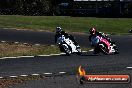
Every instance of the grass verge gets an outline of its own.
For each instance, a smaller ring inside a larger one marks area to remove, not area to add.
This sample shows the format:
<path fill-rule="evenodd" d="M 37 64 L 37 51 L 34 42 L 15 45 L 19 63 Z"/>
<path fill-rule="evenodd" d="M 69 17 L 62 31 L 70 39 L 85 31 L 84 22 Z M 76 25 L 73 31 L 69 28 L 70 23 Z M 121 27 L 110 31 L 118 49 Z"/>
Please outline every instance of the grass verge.
<path fill-rule="evenodd" d="M 36 46 L 38 45 L 29 45 L 19 44 L 15 44 L 11 43 L 13 44 L 5 43 L 0 43 L 0 48 L 1 54 L 0 52 L 0 57 L 7 57 L 11 56 L 9 57 L 14 56 L 27 56 L 31 55 L 35 56 L 36 55 L 47 54 L 56 53 L 60 53 L 60 52 L 57 46 L 42 45 Z"/>
<path fill-rule="evenodd" d="M 43 45 L 27 45 L 21 44 L 7 43 L 0 43 L 0 48 L 1 54 L 0 52 L 0 57 L 5 57 L 20 56 L 28 56 L 32 55 L 35 56 L 40 55 L 44 55 L 55 54 L 60 53 L 60 51 L 58 47 L 57 46 Z M 83 47 L 82 50 L 88 51 L 90 49 L 88 48 Z"/>
<path fill-rule="evenodd" d="M 31 80 L 37 80 L 45 78 L 44 76 L 26 76 L 28 77 L 24 77 L 10 78 L 6 78 L 0 79 L 0 88 L 5 88 L 10 87 L 14 85 L 21 84 L 19 83 L 24 83 Z"/>
<path fill-rule="evenodd" d="M 95 27 L 96 28 L 100 31 L 113 34 L 121 33 L 128 33 L 129 30 L 132 29 L 132 24 L 131 26 L 132 21 L 132 18 L 105 18 L 87 17 L 78 17 L 60 16 L 28 16 L 10 15 L 0 15 L 0 28 L 13 28 L 20 29 L 37 30 L 43 30 L 54 31 L 55 27 L 57 26 L 61 26 L 65 31 L 72 32 L 81 32 L 86 33 L 91 27 Z"/>

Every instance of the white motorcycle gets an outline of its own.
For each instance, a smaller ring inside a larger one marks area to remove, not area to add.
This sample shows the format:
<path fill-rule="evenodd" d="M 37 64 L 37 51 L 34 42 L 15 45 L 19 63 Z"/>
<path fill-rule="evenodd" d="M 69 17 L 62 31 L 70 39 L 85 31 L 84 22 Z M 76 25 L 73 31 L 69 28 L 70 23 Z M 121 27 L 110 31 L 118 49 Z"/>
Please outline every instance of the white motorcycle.
<path fill-rule="evenodd" d="M 57 44 L 58 44 L 61 52 L 65 52 L 67 55 L 71 55 L 73 53 L 77 53 L 75 54 L 81 55 L 82 52 L 80 46 L 76 46 L 73 41 L 68 38 L 67 38 L 63 35 L 61 35 L 57 40 Z"/>

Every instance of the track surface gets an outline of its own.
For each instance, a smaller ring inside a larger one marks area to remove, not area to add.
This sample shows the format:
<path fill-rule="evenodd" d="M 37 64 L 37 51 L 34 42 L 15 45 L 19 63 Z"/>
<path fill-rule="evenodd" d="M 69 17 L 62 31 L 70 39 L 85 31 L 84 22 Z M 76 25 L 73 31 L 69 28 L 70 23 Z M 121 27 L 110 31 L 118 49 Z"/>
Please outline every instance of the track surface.
<path fill-rule="evenodd" d="M 14 85 L 12 88 L 89 88 L 87 87 L 94 88 L 130 88 L 132 87 L 132 83 L 126 84 L 91 84 L 79 85 L 77 82 L 76 78 L 77 68 L 81 65 L 83 66 L 88 74 L 106 74 L 104 73 L 111 74 L 120 74 L 118 73 L 125 74 L 130 74 L 132 77 L 132 69 L 128 69 L 125 67 L 132 67 L 132 47 L 131 49 L 132 41 L 132 36 L 128 35 L 124 36 L 111 36 L 112 40 L 116 42 L 119 48 L 120 54 L 116 55 L 101 55 L 103 54 L 97 55 L 93 55 L 91 52 L 85 53 L 81 56 L 74 55 L 70 56 L 64 56 L 66 55 L 60 56 L 40 57 L 31 58 L 11 59 L 0 60 L 0 76 L 4 76 L 17 75 L 26 74 L 41 73 L 50 72 L 55 73 L 64 71 L 68 73 L 68 75 L 60 77 L 55 77 L 55 79 L 51 78 L 44 79 L 35 81 L 30 81 L 25 84 Z M 33 32 L 27 31 L 29 32 L 24 31 L 4 30 L 0 30 L 0 40 L 17 41 L 33 43 L 50 44 L 54 44 L 54 35 L 53 33 L 45 32 Z M 88 39 L 88 35 L 78 35 L 80 36 L 75 35 L 77 40 L 81 46 L 85 46 L 89 47 L 88 44 L 89 44 Z"/>

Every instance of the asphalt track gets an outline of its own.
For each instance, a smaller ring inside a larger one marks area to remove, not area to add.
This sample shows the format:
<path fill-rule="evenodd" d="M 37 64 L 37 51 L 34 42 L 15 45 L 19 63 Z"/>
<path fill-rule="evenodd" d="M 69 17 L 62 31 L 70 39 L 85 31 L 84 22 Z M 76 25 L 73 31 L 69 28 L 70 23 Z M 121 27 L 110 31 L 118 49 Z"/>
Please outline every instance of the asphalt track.
<path fill-rule="evenodd" d="M 96 84 L 92 83 L 81 85 L 79 85 L 76 78 L 77 70 L 80 65 L 86 70 L 87 74 L 129 74 L 132 78 L 132 69 L 128 69 L 127 67 L 132 67 L 132 46 L 131 48 L 132 42 L 132 36 L 130 35 L 125 35 L 121 36 L 110 36 L 114 42 L 115 41 L 117 43 L 120 53 L 121 54 L 113 55 L 105 55 L 101 54 L 97 55 L 93 55 L 92 52 L 83 53 L 82 57 L 77 55 L 67 56 L 63 55 L 59 56 L 50 56 L 29 58 L 9 59 L 0 60 L 0 76 L 20 75 L 22 74 L 45 73 L 49 72 L 54 73 L 63 72 L 67 72 L 67 74 L 63 76 L 57 76 L 54 78 L 47 78 L 39 80 L 29 81 L 25 83 L 12 86 L 12 87 L 9 88 L 132 88 L 132 84 L 131 82 L 127 84 Z M 4 30 L 0 30 L 0 40 L 13 41 L 27 42 L 31 43 L 50 44 L 54 44 L 54 34 L 49 32 L 38 32 L 24 31 Z M 84 46 L 89 47 L 88 36 L 89 35 L 75 35 L 77 40 L 81 46 L 81 47 Z"/>

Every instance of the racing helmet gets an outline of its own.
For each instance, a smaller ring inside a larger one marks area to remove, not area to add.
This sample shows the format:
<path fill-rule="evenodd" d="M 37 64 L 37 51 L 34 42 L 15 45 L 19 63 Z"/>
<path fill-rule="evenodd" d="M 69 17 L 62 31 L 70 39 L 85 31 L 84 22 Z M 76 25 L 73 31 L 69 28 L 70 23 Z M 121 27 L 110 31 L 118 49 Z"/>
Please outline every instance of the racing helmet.
<path fill-rule="evenodd" d="M 90 28 L 89 33 L 92 35 L 96 34 L 96 32 L 97 32 L 95 28 Z"/>
<path fill-rule="evenodd" d="M 62 28 L 60 27 L 56 27 L 56 33 L 58 34 L 62 32 Z"/>

